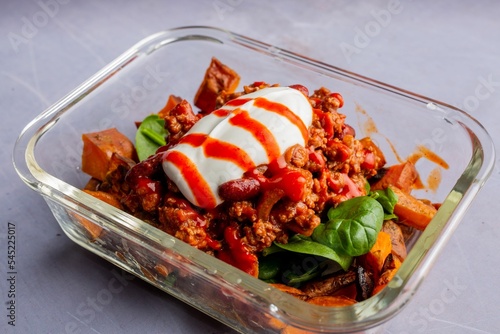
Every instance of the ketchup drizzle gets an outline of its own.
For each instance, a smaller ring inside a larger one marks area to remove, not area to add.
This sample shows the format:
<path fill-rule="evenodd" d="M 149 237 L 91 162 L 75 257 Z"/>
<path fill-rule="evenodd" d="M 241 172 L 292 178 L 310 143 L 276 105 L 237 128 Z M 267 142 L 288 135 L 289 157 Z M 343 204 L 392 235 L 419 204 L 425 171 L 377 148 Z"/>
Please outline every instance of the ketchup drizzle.
<path fill-rule="evenodd" d="M 221 109 L 217 109 L 212 112 L 213 115 L 220 117 L 227 117 L 231 112 L 231 110 Z"/>
<path fill-rule="evenodd" d="M 254 106 L 267 110 L 267 111 L 276 113 L 286 118 L 299 129 L 306 144 L 308 140 L 308 130 L 303 122 L 300 117 L 299 117 L 287 107 L 280 103 L 269 101 L 268 99 L 261 97 L 257 97 L 254 102 Z"/>
<path fill-rule="evenodd" d="M 262 147 L 266 152 L 268 157 L 268 161 L 272 161 L 281 155 L 279 146 L 274 135 L 265 125 L 254 119 L 250 117 L 248 111 L 241 109 L 235 109 L 233 112 L 234 116 L 230 118 L 229 123 L 235 126 L 240 127 L 251 133 L 255 139 L 261 143 Z"/>
<path fill-rule="evenodd" d="M 164 160 L 169 161 L 177 167 L 191 190 L 198 206 L 206 208 L 214 208 L 216 205 L 216 201 L 215 197 L 212 193 L 210 188 L 205 179 L 200 173 L 196 165 L 184 154 L 178 151 L 173 150 L 171 151 L 165 151 Z"/>
<path fill-rule="evenodd" d="M 229 161 L 238 166 L 245 171 L 255 167 L 254 163 L 250 156 L 243 150 L 239 147 L 230 143 L 213 138 L 205 134 L 194 133 L 185 136 L 178 142 L 190 145 L 194 147 L 203 147 L 204 153 L 207 158 L 214 158 Z"/>
<path fill-rule="evenodd" d="M 233 106 L 238 107 L 252 100 L 251 98 L 238 98 L 231 100 L 225 103 L 226 106 Z"/>

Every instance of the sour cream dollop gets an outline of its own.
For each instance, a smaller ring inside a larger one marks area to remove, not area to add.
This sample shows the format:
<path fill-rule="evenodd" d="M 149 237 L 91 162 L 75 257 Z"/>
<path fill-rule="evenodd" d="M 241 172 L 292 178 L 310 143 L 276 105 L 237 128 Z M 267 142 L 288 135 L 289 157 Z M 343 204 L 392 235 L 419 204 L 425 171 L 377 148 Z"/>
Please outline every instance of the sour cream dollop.
<path fill-rule="evenodd" d="M 261 164 L 268 164 L 283 154 L 286 149 L 296 144 L 305 146 L 308 140 L 308 127 L 312 124 L 313 111 L 308 99 L 298 90 L 287 87 L 270 87 L 253 92 L 227 102 L 224 106 L 199 120 L 181 139 L 178 144 L 165 152 L 162 164 L 165 173 L 177 186 L 183 195 L 193 204 L 202 208 L 211 209 L 223 202 L 218 193 L 219 186 L 228 181 L 240 178 L 245 172 Z"/>

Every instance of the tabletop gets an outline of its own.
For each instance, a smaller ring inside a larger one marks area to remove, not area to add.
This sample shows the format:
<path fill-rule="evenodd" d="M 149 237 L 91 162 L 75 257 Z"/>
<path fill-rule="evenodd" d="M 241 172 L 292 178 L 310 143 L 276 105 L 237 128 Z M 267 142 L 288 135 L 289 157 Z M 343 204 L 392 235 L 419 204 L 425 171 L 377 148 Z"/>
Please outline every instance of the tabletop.
<path fill-rule="evenodd" d="M 12 149 L 17 136 L 29 121 L 139 40 L 160 30 L 189 25 L 206 25 L 226 29 L 461 108 L 482 123 L 500 148 L 500 38 L 500 2 L 494 0 L 466 1 L 407 1 L 403 0 L 349 1 L 263 1 L 239 0 L 171 1 L 24 0 L 20 1 L 2 1 L 0 5 L 0 108 L 2 115 L 0 139 L 4 146 L 0 153 L 0 175 L 2 187 L 0 205 L 0 292 L 4 305 L 0 311 L 0 333 L 234 333 L 231 329 L 172 297 L 125 273 L 70 241 L 61 230 L 41 196 L 25 186 L 16 173 L 11 162 Z M 497 165 L 411 302 L 384 327 L 384 333 L 500 333 L 500 289 L 496 288 L 500 259 L 498 246 L 499 230 L 496 220 L 497 187 L 500 183 L 500 170 Z M 112 279 L 119 279 L 124 285 L 102 304 L 95 300 Z M 15 239 L 16 276 L 8 275 L 8 237 L 13 235 Z M 16 303 L 13 311 L 10 303 L 13 299 Z"/>

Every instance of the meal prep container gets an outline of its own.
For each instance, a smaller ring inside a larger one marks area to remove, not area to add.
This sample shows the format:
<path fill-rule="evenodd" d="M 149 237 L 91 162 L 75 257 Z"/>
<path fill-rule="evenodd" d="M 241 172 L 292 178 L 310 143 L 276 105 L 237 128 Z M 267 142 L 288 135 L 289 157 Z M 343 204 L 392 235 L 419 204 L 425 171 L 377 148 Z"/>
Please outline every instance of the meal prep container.
<path fill-rule="evenodd" d="M 15 167 L 23 181 L 43 196 L 66 235 L 79 245 L 237 330 L 246 333 L 375 332 L 404 306 L 415 292 L 493 168 L 494 150 L 490 137 L 481 125 L 459 109 L 343 70 L 231 32 L 209 27 L 184 27 L 154 34 L 135 45 L 40 115 L 27 125 L 16 143 L 13 155 Z M 311 305 L 273 288 L 269 285 L 81 191 L 90 177 L 81 171 L 82 134 L 115 127 L 133 140 L 136 128 L 134 122 L 160 110 L 171 93 L 192 101 L 212 57 L 216 57 L 241 75 L 240 87 L 258 80 L 282 85 L 303 84 L 312 91 L 323 86 L 342 94 L 346 103 L 340 111 L 347 115 L 346 122 L 355 128 L 358 139 L 368 135 L 383 149 L 389 165 L 400 162 L 424 146 L 449 164 L 448 168 L 441 167 L 430 159 L 421 158 L 416 165 L 425 186 L 428 180 L 435 186 L 412 193 L 417 197 L 426 198 L 442 204 L 435 217 L 423 233 L 417 233 L 411 242 L 408 256 L 393 279 L 383 291 L 365 301 L 347 307 L 327 307 Z M 83 218 L 103 228 L 102 236 L 93 241 L 80 223 Z"/>

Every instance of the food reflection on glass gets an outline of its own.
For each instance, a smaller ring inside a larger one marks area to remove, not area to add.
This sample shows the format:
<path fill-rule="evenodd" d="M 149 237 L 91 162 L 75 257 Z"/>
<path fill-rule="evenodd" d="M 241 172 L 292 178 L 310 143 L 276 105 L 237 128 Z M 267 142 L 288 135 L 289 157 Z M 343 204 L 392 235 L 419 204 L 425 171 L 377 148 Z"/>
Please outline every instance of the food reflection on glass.
<path fill-rule="evenodd" d="M 357 139 L 355 130 L 345 122 L 345 115 L 339 112 L 345 102 L 340 94 L 321 87 L 310 94 L 307 88 L 299 84 L 285 87 L 257 81 L 236 92 L 241 77 L 214 57 L 194 98 L 195 111 L 187 100 L 171 94 L 163 109 L 138 123 L 134 143 L 115 128 L 83 135 L 82 170 L 92 177 L 85 188 L 86 192 L 138 218 L 215 257 L 271 284 L 275 287 L 313 304 L 328 306 L 350 305 L 370 297 L 387 285 L 406 257 L 406 244 L 415 229 L 423 231 L 434 216 L 437 205 L 416 198 L 410 193 L 420 178 L 411 159 L 388 167 L 383 153 L 369 137 Z M 103 229 L 87 221 L 81 220 L 93 240 L 100 237 Z"/>

